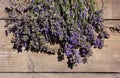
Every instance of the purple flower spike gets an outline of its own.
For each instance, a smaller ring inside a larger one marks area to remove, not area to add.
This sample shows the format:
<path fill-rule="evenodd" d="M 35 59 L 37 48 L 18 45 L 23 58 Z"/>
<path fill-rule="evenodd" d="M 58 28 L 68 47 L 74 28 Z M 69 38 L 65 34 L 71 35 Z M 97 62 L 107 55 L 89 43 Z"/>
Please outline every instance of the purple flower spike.
<path fill-rule="evenodd" d="M 80 19 L 84 18 L 83 17 L 82 12 L 79 16 Z"/>
<path fill-rule="evenodd" d="M 66 49 L 65 52 L 66 52 L 66 56 L 70 56 L 72 53 L 70 49 Z"/>
<path fill-rule="evenodd" d="M 68 67 L 72 68 L 77 64 L 82 62 L 85 63 L 87 59 L 87 57 L 91 55 L 91 51 L 92 47 L 100 49 L 104 46 L 104 39 L 109 37 L 109 34 L 105 31 L 104 26 L 104 21 L 101 15 L 102 15 L 103 10 L 97 10 L 97 8 L 92 8 L 96 6 L 96 3 L 92 3 L 91 1 L 81 0 L 73 0 L 75 1 L 69 0 L 26 0 L 28 1 L 23 0 L 24 2 L 24 3 L 19 1 L 23 1 L 21 0 L 10 0 L 10 7 L 6 7 L 5 10 L 8 14 L 8 19 L 5 26 L 6 30 L 5 29 L 6 36 L 12 33 L 12 38 L 11 43 L 13 43 L 13 49 L 17 50 L 18 52 L 22 52 L 22 48 L 24 47 L 26 51 L 37 52 L 43 52 L 50 55 L 51 54 L 55 54 L 55 52 L 53 49 L 58 49 L 48 46 L 48 44 L 53 45 L 59 44 L 57 45 L 59 45 L 57 55 L 58 53 L 58 61 L 60 61 L 64 60 L 64 59 L 65 54 L 68 60 L 67 65 L 68 63 Z M 115 29 L 118 31 L 120 30 Z M 91 5 L 86 5 L 89 4 Z"/>
<path fill-rule="evenodd" d="M 70 16 L 73 17 L 73 13 L 70 9 Z"/>
<path fill-rule="evenodd" d="M 79 51 L 76 51 L 75 54 L 75 59 L 76 63 L 80 64 L 81 63 L 81 59 L 79 53 Z"/>

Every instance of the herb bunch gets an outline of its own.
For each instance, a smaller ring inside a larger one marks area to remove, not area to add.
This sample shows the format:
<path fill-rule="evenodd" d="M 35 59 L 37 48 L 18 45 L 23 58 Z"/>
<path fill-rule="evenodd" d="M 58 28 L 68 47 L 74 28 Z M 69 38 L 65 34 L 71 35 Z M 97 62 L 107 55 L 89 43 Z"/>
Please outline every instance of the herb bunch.
<path fill-rule="evenodd" d="M 13 43 L 13 48 L 19 52 L 22 52 L 23 48 L 27 51 L 38 52 L 52 53 L 53 54 L 55 53 L 54 49 L 51 49 L 45 44 L 50 43 L 51 45 L 58 44 L 59 44 L 59 48 L 57 53 L 58 55 L 58 61 L 60 61 L 64 60 L 64 56 L 66 56 L 68 60 L 67 64 L 69 68 L 73 68 L 77 63 L 81 63 L 81 62 L 85 63 L 87 62 L 87 58 L 92 55 L 92 51 L 91 49 L 92 47 L 100 49 L 104 46 L 104 39 L 109 37 L 109 35 L 105 30 L 104 25 L 104 21 L 102 16 L 103 12 L 103 9 L 99 9 L 95 8 L 97 7 L 96 0 L 24 0 L 26 1 L 20 0 L 14 1 L 10 0 L 10 7 L 6 7 L 6 11 L 8 14 L 8 18 L 11 20 L 7 20 L 5 25 L 6 29 L 6 35 L 8 35 L 8 33 L 12 33 L 13 35 L 11 42 Z"/>

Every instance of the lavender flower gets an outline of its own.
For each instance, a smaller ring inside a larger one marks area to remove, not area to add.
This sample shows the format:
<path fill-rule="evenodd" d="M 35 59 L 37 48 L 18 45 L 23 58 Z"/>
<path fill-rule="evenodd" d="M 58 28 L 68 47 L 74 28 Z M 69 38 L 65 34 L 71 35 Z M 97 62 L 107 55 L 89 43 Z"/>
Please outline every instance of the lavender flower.
<path fill-rule="evenodd" d="M 96 0 L 81 0 L 83 1 L 78 0 L 73 2 L 70 0 L 34 0 L 17 3 L 19 2 L 10 0 L 10 7 L 6 7 L 6 11 L 8 14 L 8 18 L 12 20 L 7 20 L 6 22 L 5 29 L 6 27 L 5 33 L 7 37 L 11 32 L 13 35 L 11 42 L 12 44 L 13 42 L 13 49 L 18 50 L 18 52 L 23 52 L 22 47 L 24 47 L 26 51 L 39 52 L 43 52 L 49 54 L 55 54 L 55 51 L 48 46 L 46 46 L 49 42 L 51 45 L 58 44 L 59 44 L 59 48 L 57 53 L 58 55 L 58 61 L 60 61 L 64 60 L 64 56 L 65 54 L 68 60 L 67 65 L 68 63 L 68 67 L 73 68 L 74 65 L 78 63 L 86 63 L 87 61 L 87 57 L 91 55 L 91 49 L 92 47 L 100 49 L 102 49 L 104 45 L 104 39 L 109 37 L 109 34 L 105 31 L 103 22 L 104 22 L 103 18 L 102 17 L 103 10 L 99 10 L 95 9 L 96 3 L 91 2 Z M 86 5 L 86 4 L 90 4 L 91 5 Z M 114 30 L 116 29 L 115 27 Z"/>

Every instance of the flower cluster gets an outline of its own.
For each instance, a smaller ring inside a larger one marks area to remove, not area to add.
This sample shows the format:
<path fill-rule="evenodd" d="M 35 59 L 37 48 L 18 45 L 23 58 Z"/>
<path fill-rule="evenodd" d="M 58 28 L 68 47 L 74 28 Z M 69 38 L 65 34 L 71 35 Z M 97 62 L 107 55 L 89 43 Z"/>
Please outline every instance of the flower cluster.
<path fill-rule="evenodd" d="M 58 44 L 60 46 L 57 53 L 58 55 L 58 61 L 60 61 L 64 60 L 65 55 L 68 59 L 68 67 L 72 68 L 78 63 L 82 63 L 80 62 L 86 63 L 87 61 L 87 57 L 91 56 L 92 54 L 91 47 L 97 48 L 101 50 L 104 45 L 104 39 L 109 37 L 109 34 L 105 31 L 104 26 L 104 21 L 102 16 L 103 12 L 103 10 L 97 10 L 96 5 L 96 0 L 34 0 L 22 1 L 18 0 L 16 1 L 10 1 L 10 7 L 6 7 L 6 12 L 8 13 L 9 17 L 7 18 L 11 19 L 6 21 L 6 30 L 5 32 L 7 36 L 9 34 L 7 33 L 12 33 L 13 37 L 11 41 L 14 45 L 13 46 L 14 49 L 18 50 L 18 52 L 22 52 L 22 48 L 25 48 L 25 50 L 35 52 L 55 53 L 54 49 L 51 49 L 45 44 L 50 43 L 51 45 Z"/>

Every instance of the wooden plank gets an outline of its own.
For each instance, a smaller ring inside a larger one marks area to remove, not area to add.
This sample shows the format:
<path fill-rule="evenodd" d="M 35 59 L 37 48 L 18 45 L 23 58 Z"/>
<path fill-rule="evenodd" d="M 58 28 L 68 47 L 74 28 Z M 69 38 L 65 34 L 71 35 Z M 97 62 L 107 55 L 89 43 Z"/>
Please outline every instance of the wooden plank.
<path fill-rule="evenodd" d="M 10 5 L 9 4 L 7 1 L 9 0 L 0 0 L 0 19 L 3 18 L 7 18 L 8 15 L 7 14 L 5 11 L 5 8 Z"/>
<path fill-rule="evenodd" d="M 97 49 L 93 51 L 93 56 L 89 58 L 88 63 L 86 64 L 80 64 L 72 70 L 68 68 L 66 63 L 67 61 L 66 57 L 65 60 L 62 62 L 58 62 L 57 59 L 57 53 L 56 55 L 52 55 L 50 56 L 45 54 L 37 53 L 30 53 L 25 52 L 21 53 L 14 52 L 11 48 L 12 48 L 12 44 L 10 43 L 11 37 L 6 37 L 4 31 L 5 30 L 4 27 L 5 23 L 4 21 L 0 21 L 0 55 L 0 72 L 120 72 L 120 38 L 120 34 L 118 33 L 112 33 L 107 29 L 110 35 L 110 37 L 109 39 L 105 41 L 105 47 L 101 50 L 97 50 Z M 120 24 L 120 21 L 106 21 L 105 24 L 107 26 L 112 26 L 116 24 Z M 56 48 L 58 46 L 55 46 L 55 50 Z"/>
<path fill-rule="evenodd" d="M 120 19 L 120 12 L 119 8 L 120 0 L 102 0 L 106 3 L 104 3 L 105 5 L 104 6 L 106 7 L 104 13 L 104 19 Z M 3 3 L 1 4 L 0 5 L 0 18 L 6 18 L 7 17 L 7 13 L 6 15 L 4 8 L 5 10 L 6 5 L 7 7 L 9 3 L 8 4 L 8 0 L 1 0 L 0 3 Z M 101 0 L 96 0 L 98 1 L 99 9 L 102 5 Z M 3 1 L 5 2 L 2 2 Z"/>
<path fill-rule="evenodd" d="M 104 19 L 120 19 L 120 9 L 119 8 L 120 4 L 120 0 L 102 0 L 106 3 L 104 3 L 105 8 L 104 13 Z M 97 0 L 99 1 L 100 1 L 101 0 Z M 99 3 L 100 3 L 101 2 L 99 2 Z"/>
<path fill-rule="evenodd" d="M 120 75 L 118 74 L 106 74 L 102 73 L 104 74 L 98 73 L 0 73 L 0 78 L 120 78 Z"/>

